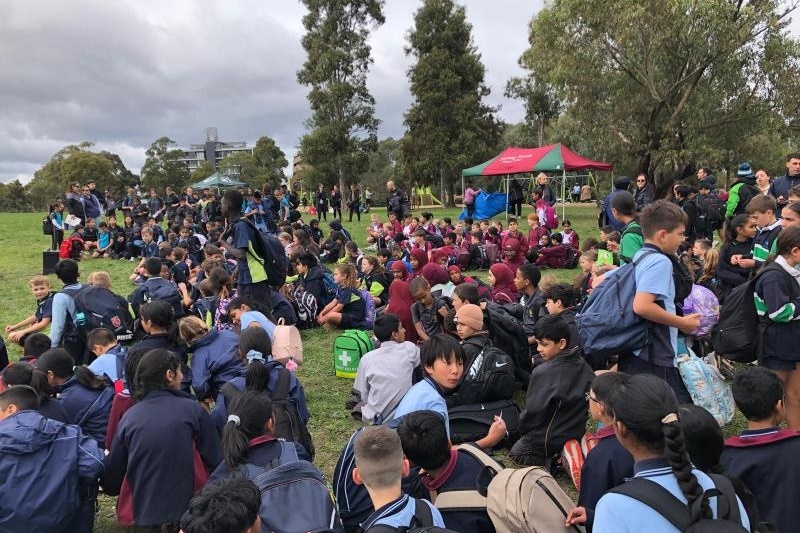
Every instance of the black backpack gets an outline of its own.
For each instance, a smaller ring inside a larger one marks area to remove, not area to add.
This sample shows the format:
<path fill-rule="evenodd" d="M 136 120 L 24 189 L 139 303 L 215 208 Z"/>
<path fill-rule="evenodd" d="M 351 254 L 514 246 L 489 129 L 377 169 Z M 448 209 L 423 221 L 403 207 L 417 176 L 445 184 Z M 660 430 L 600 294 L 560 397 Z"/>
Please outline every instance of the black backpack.
<path fill-rule="evenodd" d="M 77 332 L 81 339 L 85 340 L 89 332 L 97 328 L 105 328 L 111 330 L 115 335 L 118 342 L 130 341 L 133 337 L 134 321 L 127 301 L 122 297 L 103 287 L 91 286 L 86 286 L 71 294 L 75 304 L 76 314 L 74 318 Z"/>
<path fill-rule="evenodd" d="M 513 358 L 516 378 L 526 389 L 532 367 L 527 336 L 520 321 L 505 310 L 502 306 L 491 302 L 487 302 L 484 321 L 485 320 L 490 337 L 495 346 Z"/>
<path fill-rule="evenodd" d="M 706 196 L 698 195 L 695 199 L 695 203 L 697 207 L 697 217 L 696 224 L 700 229 L 715 228 L 719 227 L 725 218 L 726 205 L 715 193 L 708 193 Z"/>
<path fill-rule="evenodd" d="M 486 337 L 476 338 L 474 342 L 479 342 L 483 341 L 482 348 L 472 360 L 465 362 L 463 379 L 456 393 L 459 405 L 509 399 L 513 397 L 515 378 L 515 366 L 511 356 L 493 344 L 490 338 Z M 469 343 L 471 339 L 465 339 L 464 344 Z"/>
<path fill-rule="evenodd" d="M 561 245 L 566 247 L 565 264 L 564 269 L 572 269 L 577 268 L 580 256 L 580 252 L 570 245 L 563 244 Z"/>
<path fill-rule="evenodd" d="M 415 499 L 415 512 L 410 526 L 397 528 L 386 525 L 376 525 L 367 529 L 364 533 L 457 533 L 452 530 L 439 527 L 434 525 L 433 515 L 429 505 L 423 500 Z"/>
<path fill-rule="evenodd" d="M 42 219 L 42 231 L 44 235 L 52 235 L 54 230 L 54 226 L 53 225 L 52 220 L 49 216 Z"/>
<path fill-rule="evenodd" d="M 744 533 L 748 531 L 741 524 L 741 517 L 737 499 L 734 489 L 731 483 L 725 476 L 710 474 L 716 488 L 706 490 L 701 499 L 697 500 L 692 508 L 685 504 L 671 493 L 656 482 L 643 478 L 634 478 L 609 492 L 627 496 L 643 503 L 660 514 L 676 527 L 678 531 L 688 533 Z M 693 516 L 699 516 L 700 504 L 711 497 L 716 497 L 717 507 L 717 518 L 695 520 Z"/>
<path fill-rule="evenodd" d="M 159 300 L 167 302 L 172 308 L 175 320 L 185 315 L 185 311 L 183 307 L 183 300 L 180 291 L 174 283 L 167 281 L 162 278 L 152 278 L 145 281 L 143 285 L 144 289 L 143 296 L 144 302 Z"/>
<path fill-rule="evenodd" d="M 300 205 L 300 201 L 298 197 L 295 193 L 293 193 L 293 192 L 289 194 L 289 200 L 291 207 L 293 210 L 297 210 Z"/>
<path fill-rule="evenodd" d="M 754 297 L 756 283 L 760 276 L 769 269 L 778 270 L 788 276 L 784 269 L 775 263 L 771 263 L 762 269 L 756 277 L 736 287 L 726 296 L 724 305 L 721 306 L 719 320 L 712 330 L 712 344 L 716 353 L 726 359 L 742 363 L 750 363 L 761 357 L 763 334 L 770 319 L 759 317 L 756 309 Z"/>
<path fill-rule="evenodd" d="M 306 426 L 302 421 L 295 405 L 290 399 L 291 372 L 284 367 L 281 363 L 274 361 L 266 364 L 271 374 L 274 370 L 278 372 L 278 380 L 275 390 L 268 393 L 273 405 L 273 414 L 275 423 L 274 436 L 303 445 L 309 457 L 313 461 L 315 450 L 311 436 Z M 234 399 L 244 393 L 230 382 L 222 386 L 220 391 L 229 407 Z"/>
<path fill-rule="evenodd" d="M 251 253 L 248 248 L 248 253 L 258 262 L 263 265 L 267 275 L 267 282 L 270 286 L 277 287 L 282 287 L 286 282 L 286 278 L 289 264 L 285 249 L 278 238 L 273 234 L 260 232 L 256 227 L 249 219 L 242 218 L 237 222 L 247 224 L 254 230 L 256 237 L 252 242 L 252 246 L 255 254 Z"/>

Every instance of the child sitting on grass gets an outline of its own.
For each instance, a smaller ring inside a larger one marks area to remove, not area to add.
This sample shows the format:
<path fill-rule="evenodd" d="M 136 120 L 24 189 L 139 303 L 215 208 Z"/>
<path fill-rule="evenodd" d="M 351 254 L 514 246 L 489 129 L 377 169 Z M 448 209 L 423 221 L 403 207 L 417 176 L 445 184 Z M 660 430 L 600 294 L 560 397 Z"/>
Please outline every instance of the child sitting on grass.
<path fill-rule="evenodd" d="M 54 293 L 50 289 L 49 279 L 46 276 L 38 275 L 30 278 L 29 285 L 32 293 L 36 299 L 36 309 L 34 314 L 15 324 L 6 326 L 5 330 L 10 341 L 17 343 L 22 346 L 29 335 L 43 330 L 49 326 L 52 318 L 52 306 Z"/>
<path fill-rule="evenodd" d="M 355 266 L 349 263 L 336 265 L 333 274 L 334 281 L 338 286 L 336 297 L 318 314 L 317 323 L 330 328 L 337 327 L 344 329 L 361 328 L 365 323 L 366 303 L 362 298 L 358 286 L 358 279 Z"/>
<path fill-rule="evenodd" d="M 587 403 L 586 394 L 594 377 L 592 370 L 582 357 L 579 349 L 568 349 L 570 338 L 570 330 L 565 320 L 558 316 L 548 315 L 539 319 L 534 326 L 534 334 L 538 343 L 538 351 L 544 361 L 533 369 L 527 391 L 525 410 L 521 413 L 519 428 L 522 436 L 509 452 L 509 457 L 518 464 L 528 466 L 548 466 L 555 455 L 559 453 L 570 438 L 580 440 L 585 432 L 587 416 Z"/>
<path fill-rule="evenodd" d="M 448 310 L 446 304 L 441 300 L 432 296 L 431 288 L 429 283 L 424 277 L 415 277 L 411 282 L 409 286 L 412 295 L 416 301 L 411 308 L 411 314 L 415 329 L 420 340 L 424 342 L 434 335 L 442 332 L 442 321 L 447 315 Z"/>

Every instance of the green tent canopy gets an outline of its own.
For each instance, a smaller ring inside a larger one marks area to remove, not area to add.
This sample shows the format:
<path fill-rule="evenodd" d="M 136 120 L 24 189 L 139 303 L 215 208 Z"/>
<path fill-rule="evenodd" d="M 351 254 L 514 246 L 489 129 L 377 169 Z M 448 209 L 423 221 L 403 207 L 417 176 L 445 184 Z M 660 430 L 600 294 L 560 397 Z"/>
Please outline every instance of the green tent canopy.
<path fill-rule="evenodd" d="M 613 165 L 606 163 L 587 159 L 559 143 L 535 148 L 527 148 L 509 147 L 496 157 L 475 166 L 462 170 L 462 177 L 468 177 L 502 175 L 536 172 L 567 172 L 581 170 L 588 170 L 609 171 L 613 170 Z"/>
<path fill-rule="evenodd" d="M 216 189 L 242 187 L 246 187 L 247 184 L 229 176 L 224 175 L 220 172 L 216 172 L 204 179 L 189 186 L 195 189 L 213 188 Z"/>

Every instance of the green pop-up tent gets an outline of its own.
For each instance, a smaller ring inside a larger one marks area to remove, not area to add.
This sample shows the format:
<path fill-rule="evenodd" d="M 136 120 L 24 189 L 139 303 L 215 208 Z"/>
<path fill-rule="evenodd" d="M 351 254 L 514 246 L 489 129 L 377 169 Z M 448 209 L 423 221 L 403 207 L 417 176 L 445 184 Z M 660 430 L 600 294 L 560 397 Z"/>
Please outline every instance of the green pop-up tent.
<path fill-rule="evenodd" d="M 220 172 L 216 172 L 204 179 L 191 185 L 192 189 L 199 189 L 210 188 L 218 190 L 224 188 L 247 187 L 247 184 L 229 176 L 224 175 Z"/>
<path fill-rule="evenodd" d="M 561 173 L 561 198 L 565 197 L 566 172 L 584 170 L 613 171 L 613 164 L 590 160 L 570 150 L 562 144 L 558 143 L 536 148 L 526 148 L 510 147 L 495 157 L 478 165 L 462 170 L 462 178 L 481 176 L 503 176 L 508 194 L 510 181 L 515 174 L 539 172 Z M 564 208 L 562 203 L 562 218 Z"/>

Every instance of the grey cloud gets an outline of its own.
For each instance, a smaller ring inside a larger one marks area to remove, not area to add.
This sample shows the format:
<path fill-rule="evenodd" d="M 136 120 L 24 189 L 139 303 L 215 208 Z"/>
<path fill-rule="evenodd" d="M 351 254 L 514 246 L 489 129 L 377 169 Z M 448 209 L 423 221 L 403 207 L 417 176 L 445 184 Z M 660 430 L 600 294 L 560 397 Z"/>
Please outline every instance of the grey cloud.
<path fill-rule="evenodd" d="M 303 6 L 296 1 L 239 0 L 225 3 L 182 1 L 164 3 L 156 0 L 105 2 L 101 0 L 42 1 L 6 0 L 0 21 L 3 43 L 0 49 L 0 71 L 7 73 L 0 87 L 0 134 L 7 140 L 0 145 L 0 181 L 31 174 L 63 145 L 94 140 L 99 148 L 116 150 L 135 173 L 144 162 L 144 150 L 158 136 L 167 135 L 182 145 L 202 141 L 204 127 L 217 126 L 223 139 L 253 141 L 262 134 L 272 135 L 291 158 L 309 112 L 305 88 L 296 84 L 295 73 L 306 57 L 301 45 Z M 491 103 L 504 105 L 501 114 L 508 121 L 521 119 L 520 106 L 501 97 L 506 79 L 519 71 L 515 61 L 526 46 L 528 21 L 541 4 L 511 0 L 469 0 L 465 2 L 475 41 L 487 66 L 487 82 L 492 88 Z M 401 136 L 403 115 L 411 100 L 406 77 L 409 61 L 404 54 L 405 37 L 419 3 L 393 0 L 387 2 L 386 24 L 371 37 L 375 62 L 368 81 L 377 102 L 377 115 L 383 120 L 380 136 Z"/>

